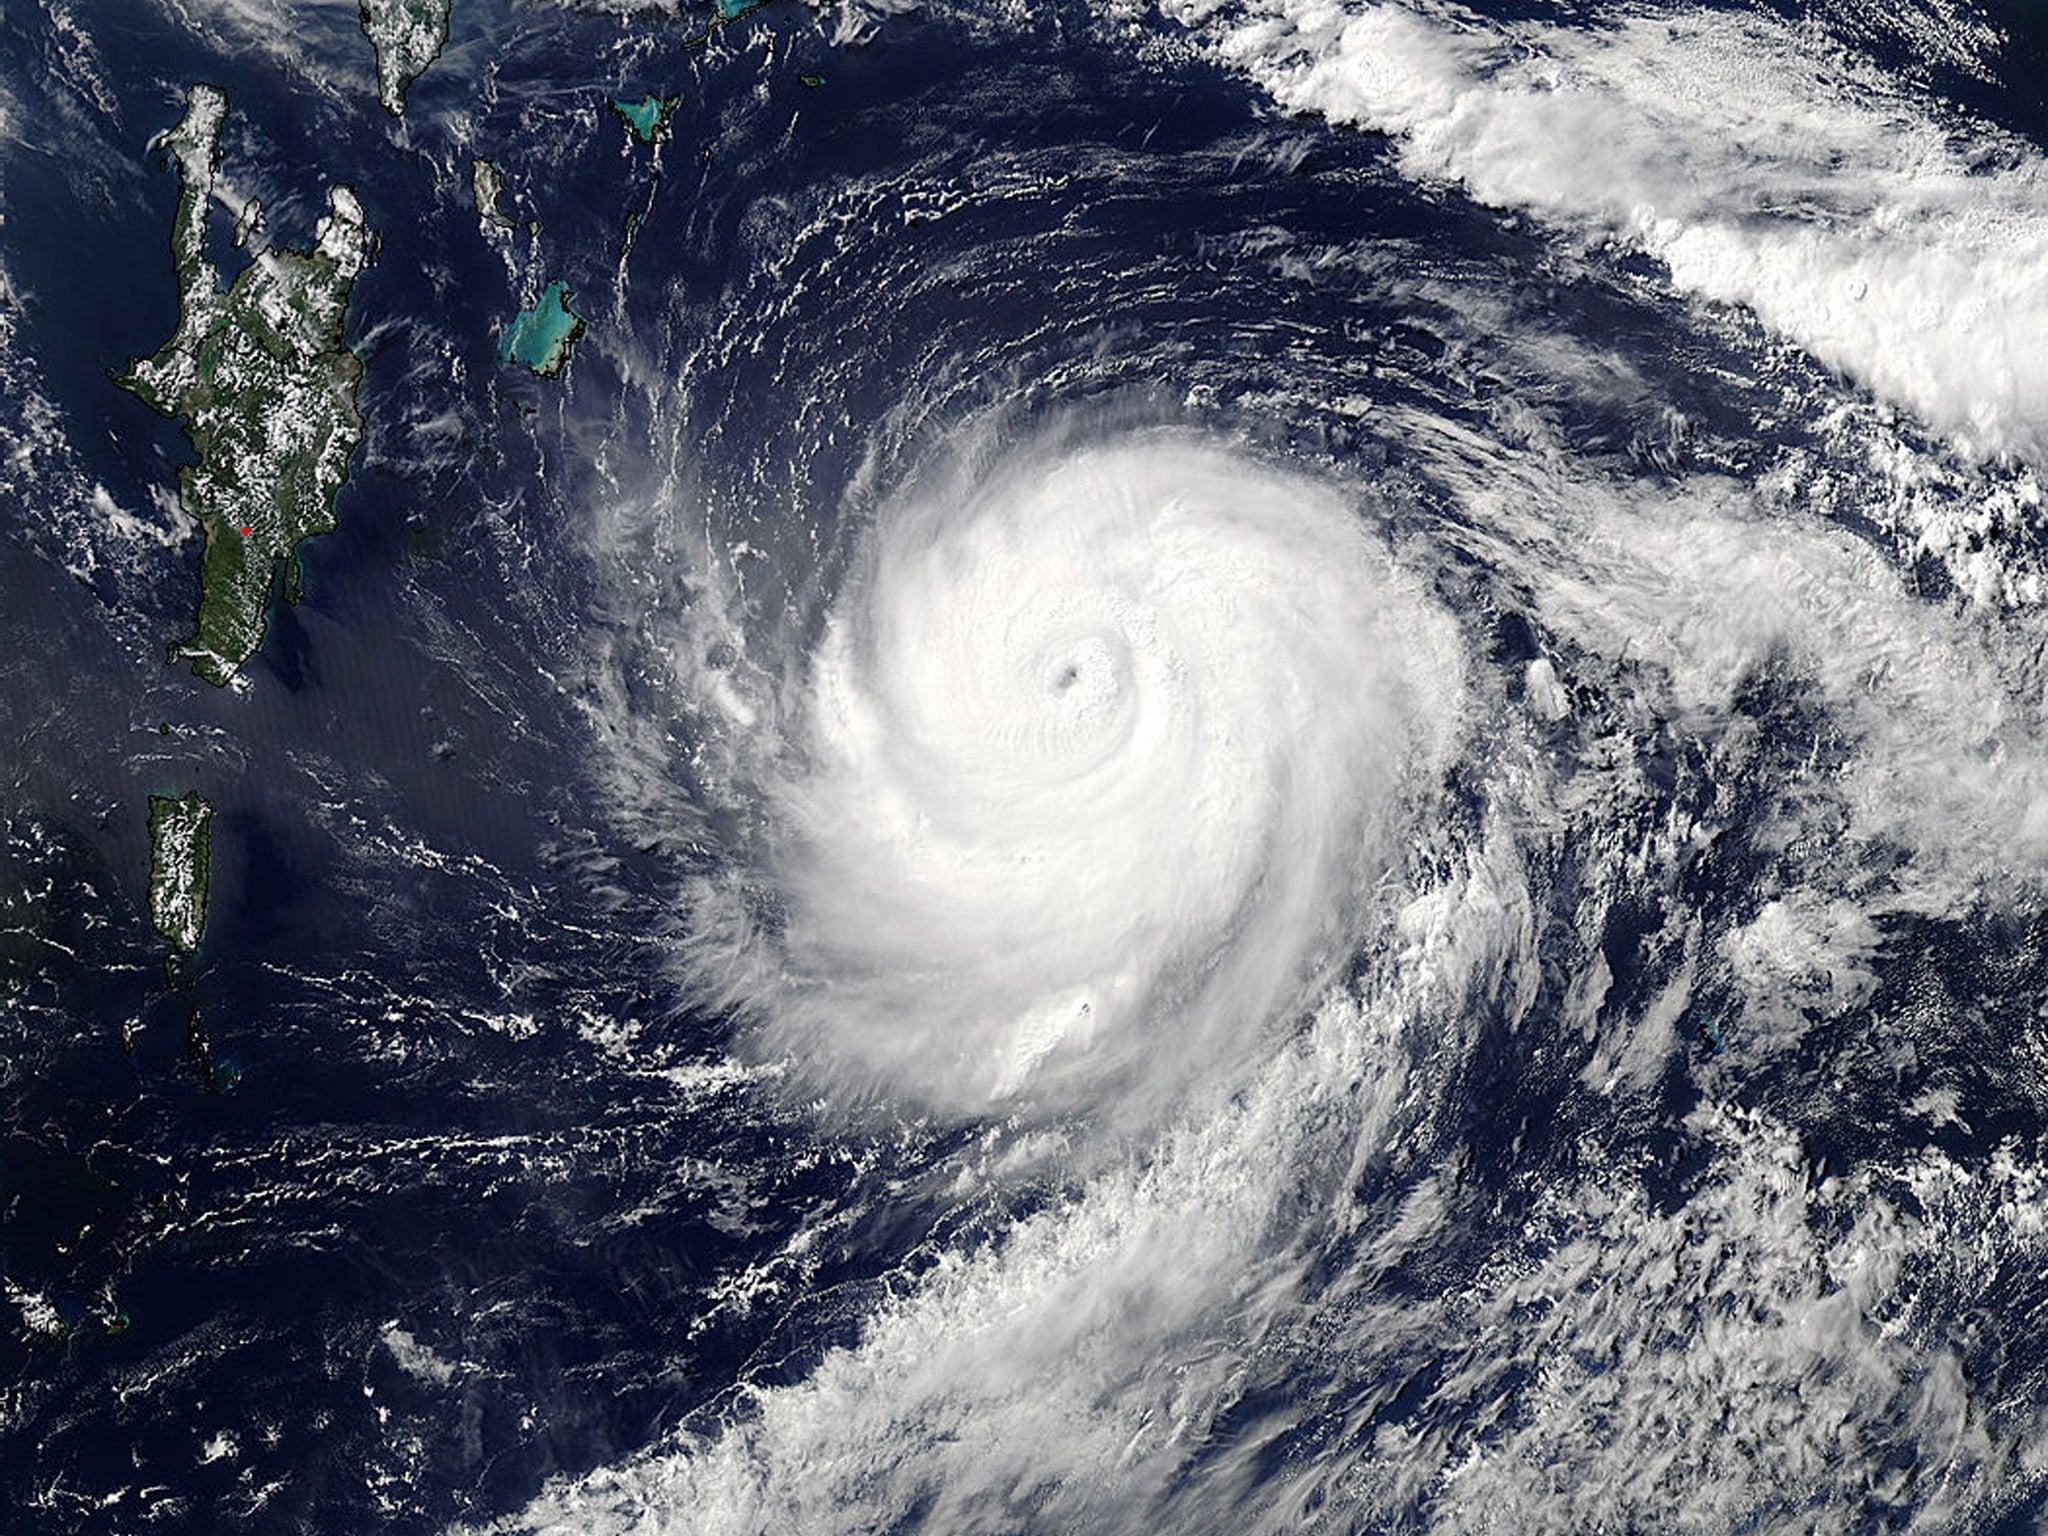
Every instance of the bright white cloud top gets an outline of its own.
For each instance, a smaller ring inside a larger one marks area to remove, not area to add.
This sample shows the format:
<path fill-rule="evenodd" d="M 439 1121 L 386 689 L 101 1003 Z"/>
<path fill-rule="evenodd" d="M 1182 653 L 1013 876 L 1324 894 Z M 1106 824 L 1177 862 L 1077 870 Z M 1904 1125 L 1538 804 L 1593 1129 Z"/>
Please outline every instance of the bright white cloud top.
<path fill-rule="evenodd" d="M 1750 308 L 1766 325 L 1864 386 L 1910 409 L 1973 452 L 2038 455 L 2048 443 L 2048 168 L 2036 147 L 1992 127 L 1940 115 L 1924 97 L 1813 34 L 1752 13 L 1654 10 L 1589 27 L 1503 26 L 1450 7 L 1338 6 L 1326 0 L 1264 0 L 1222 22 L 1199 0 L 1179 6 L 1220 58 L 1249 74 L 1285 106 L 1398 138 L 1403 168 L 1417 178 L 1455 183 L 1483 204 L 1530 213 L 1578 236 L 1629 242 L 1662 262 L 1680 291 Z"/>
<path fill-rule="evenodd" d="M 1375 541 L 1358 507 L 1337 489 L 1180 435 L 1149 435 L 1076 450 L 1025 446 L 1000 463 L 927 475 L 883 510 L 809 663 L 791 724 L 795 750 L 775 753 L 760 785 L 767 821 L 761 869 L 783 919 L 777 929 L 727 922 L 702 956 L 768 1046 L 823 1082 L 874 1090 L 950 1114 L 1154 1105 L 1270 1045 L 1269 1027 L 1348 953 L 1373 884 L 1398 854 L 1400 832 L 1446 759 L 1461 718 L 1461 651 L 1451 623 Z"/>

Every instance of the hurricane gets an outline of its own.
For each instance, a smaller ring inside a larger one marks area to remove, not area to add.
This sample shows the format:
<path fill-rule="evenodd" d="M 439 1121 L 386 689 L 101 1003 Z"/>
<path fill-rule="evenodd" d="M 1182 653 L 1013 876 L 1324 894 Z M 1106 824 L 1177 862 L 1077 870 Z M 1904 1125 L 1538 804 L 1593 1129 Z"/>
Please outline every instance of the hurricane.
<path fill-rule="evenodd" d="M 781 711 L 761 782 L 761 868 L 773 919 L 694 926 L 764 935 L 740 955 L 710 951 L 768 1050 L 785 1052 L 821 1080 L 858 1082 L 954 1114 L 1138 1103 L 1257 1055 L 1273 1024 L 1357 941 L 1360 916 L 1458 726 L 1461 654 L 1451 623 L 1371 539 L 1365 515 L 1334 487 L 1187 436 L 1148 433 L 1097 444 L 1015 444 L 995 463 L 925 473 L 880 510 Z"/>
<path fill-rule="evenodd" d="M 2008 325 L 2030 323 L 2035 160 L 1987 127 L 1979 144 L 1843 54 L 1815 77 L 1774 22 L 1692 16 L 1586 33 L 1385 7 L 1180 10 L 1172 41 L 1286 109 L 1183 139 L 1166 89 L 1133 112 L 1064 86 L 1029 136 L 990 126 L 1036 97 L 977 74 L 971 113 L 926 97 L 911 159 L 775 209 L 760 238 L 779 255 L 643 385 L 646 441 L 685 440 L 628 499 L 630 538 L 674 553 L 651 620 L 633 559 L 590 709 L 626 765 L 620 814 L 673 826 L 677 782 L 700 853 L 674 874 L 672 962 L 790 1114 L 840 1135 L 917 1137 L 894 1176 L 929 1229 L 852 1328 L 791 1379 L 746 1384 L 647 1453 L 554 1487 L 499 1530 L 767 1531 L 1796 1529 L 1810 1507 L 1970 1530 L 2031 1487 L 2032 1423 L 1985 1384 L 1989 1331 L 1930 1340 L 1957 1309 L 1994 1318 L 1992 1273 L 2036 1244 L 2023 1162 L 1967 1184 L 1943 1138 L 1976 1133 L 1959 1097 L 1889 1086 L 1980 1050 L 1925 993 L 1969 952 L 1961 912 L 2035 910 L 2044 833 L 2039 658 L 2009 614 L 2033 602 L 2032 549 L 1992 507 L 2030 505 L 2033 417 Z M 762 431 L 763 377 L 803 401 L 801 424 Z M 1902 1112 L 1934 1135 L 1919 1153 L 1878 1152 Z M 1977 1275 L 1939 1233 L 1963 1229 L 2001 1256 Z"/>
<path fill-rule="evenodd" d="M 0 1391 L 0 1490 L 50 1530 L 382 1530 L 438 1536 L 1052 1536 L 2035 1530 L 2048 1506 L 2048 395 L 2048 125 L 2038 25 L 1967 0 L 1739 7 L 1168 0 L 1155 4 L 456 5 L 444 47 L 394 96 L 353 7 L 303 7 L 289 36 L 259 6 L 74 2 L 1 22 L 0 133 L 0 739 L 21 741 L 0 818 L 0 1082 L 9 1088 L 0 1265 L 17 1384 Z M 166 665 L 200 578 L 182 429 L 106 379 L 177 329 L 166 230 L 198 228 L 223 270 L 322 239 L 321 208 L 362 209 L 342 342 L 361 361 L 360 438 L 332 523 L 281 566 L 228 687 Z M 146 917 L 153 807 L 197 793 L 214 850 L 172 965 Z M 191 207 L 163 149 L 195 82 L 224 130 L 212 209 Z"/>

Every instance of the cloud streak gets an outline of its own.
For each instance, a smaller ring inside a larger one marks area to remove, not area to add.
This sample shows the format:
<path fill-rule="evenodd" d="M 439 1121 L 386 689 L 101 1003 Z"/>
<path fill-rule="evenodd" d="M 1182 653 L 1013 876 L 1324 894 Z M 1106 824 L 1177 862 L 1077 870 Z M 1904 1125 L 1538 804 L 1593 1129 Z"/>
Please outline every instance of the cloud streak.
<path fill-rule="evenodd" d="M 2040 454 L 2048 440 L 2048 169 L 2037 149 L 1985 125 L 1953 120 L 1816 36 L 1759 15 L 1717 11 L 1641 12 L 1600 27 L 1501 26 L 1450 7 L 1338 6 L 1323 0 L 1269 0 L 1219 22 L 1201 4 L 1177 7 L 1217 57 L 1246 73 L 1287 107 L 1394 137 L 1406 174 L 1458 185 L 1483 204 L 1530 214 L 1583 238 L 1631 245 L 1662 261 L 1678 289 L 1703 299 L 1744 306 L 1770 328 L 1977 454 Z"/>

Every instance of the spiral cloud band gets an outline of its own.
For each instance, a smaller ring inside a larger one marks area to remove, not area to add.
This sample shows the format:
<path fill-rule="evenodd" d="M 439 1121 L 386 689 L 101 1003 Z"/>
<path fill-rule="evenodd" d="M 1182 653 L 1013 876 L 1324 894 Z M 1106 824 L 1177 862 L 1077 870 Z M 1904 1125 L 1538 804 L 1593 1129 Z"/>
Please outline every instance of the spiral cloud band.
<path fill-rule="evenodd" d="M 1181 436 L 1159 435 L 1073 451 L 1025 454 L 976 486 L 920 487 L 883 513 L 824 626 L 798 708 L 802 768 L 772 787 L 771 881 L 785 917 L 760 1014 L 765 1037 L 823 1078 L 855 1081 L 945 1112 L 1105 1103 L 1125 1088 L 1154 1096 L 1236 1057 L 1343 948 L 1370 884 L 1387 866 L 1402 808 L 1449 745 L 1461 686 L 1456 635 L 1422 590 L 1379 550 L 1356 509 L 1331 489 Z"/>

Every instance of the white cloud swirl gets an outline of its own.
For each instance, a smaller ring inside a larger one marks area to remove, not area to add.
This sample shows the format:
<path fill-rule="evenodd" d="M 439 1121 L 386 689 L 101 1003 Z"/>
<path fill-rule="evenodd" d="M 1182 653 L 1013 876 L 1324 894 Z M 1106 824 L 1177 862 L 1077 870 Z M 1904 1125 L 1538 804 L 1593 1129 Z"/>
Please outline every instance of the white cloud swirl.
<path fill-rule="evenodd" d="M 786 729 L 799 745 L 762 788 L 770 825 L 760 861 L 781 919 L 774 933 L 730 922 L 700 959 L 731 980 L 762 1041 L 820 1078 L 950 1113 L 1156 1103 L 1255 1049 L 1263 1029 L 1348 950 L 1366 893 L 1385 868 L 1402 807 L 1453 739 L 1462 686 L 1457 634 L 1422 589 L 1378 548 L 1356 508 L 1332 489 L 1182 436 L 1159 434 L 1089 448 L 1027 451 L 978 484 L 929 475 L 884 512 L 831 611 Z"/>

